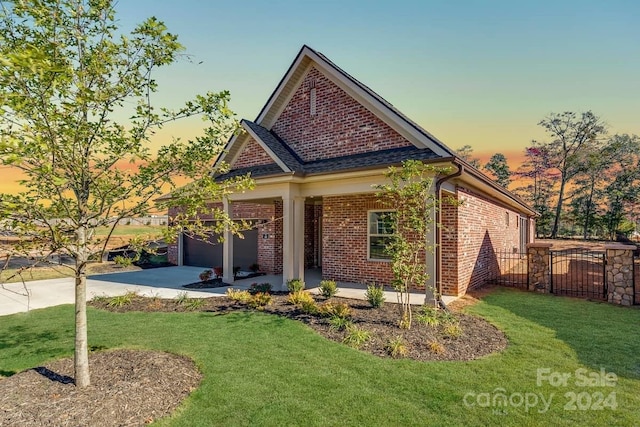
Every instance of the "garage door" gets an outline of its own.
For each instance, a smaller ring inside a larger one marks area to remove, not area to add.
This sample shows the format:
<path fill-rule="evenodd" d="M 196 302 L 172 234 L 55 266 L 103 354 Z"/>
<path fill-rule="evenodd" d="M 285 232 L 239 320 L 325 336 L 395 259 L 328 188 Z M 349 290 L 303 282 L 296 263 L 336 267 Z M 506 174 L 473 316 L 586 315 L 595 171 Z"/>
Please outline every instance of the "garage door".
<path fill-rule="evenodd" d="M 183 265 L 211 268 L 222 266 L 222 262 L 223 244 L 218 242 L 217 237 L 213 237 L 206 241 L 199 240 L 184 236 L 183 241 Z M 258 238 L 258 230 L 253 229 L 243 232 L 244 239 L 234 235 L 234 266 L 239 267 L 246 272 L 252 264 L 257 264 L 258 254 L 257 246 Z"/>

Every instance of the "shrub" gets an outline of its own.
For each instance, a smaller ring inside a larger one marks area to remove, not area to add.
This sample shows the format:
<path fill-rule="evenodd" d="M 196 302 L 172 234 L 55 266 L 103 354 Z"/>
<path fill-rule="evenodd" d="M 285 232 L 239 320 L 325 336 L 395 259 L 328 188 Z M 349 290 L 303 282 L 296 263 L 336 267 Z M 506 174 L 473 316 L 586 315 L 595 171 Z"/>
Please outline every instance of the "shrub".
<path fill-rule="evenodd" d="M 436 341 L 431 341 L 428 343 L 428 347 L 431 352 L 437 354 L 441 354 L 445 352 L 445 348 L 443 345 Z"/>
<path fill-rule="evenodd" d="M 378 308 L 383 305 L 385 300 L 383 286 L 377 286 L 374 284 L 370 284 L 367 288 L 365 295 L 367 300 L 373 308 Z"/>
<path fill-rule="evenodd" d="M 183 304 L 186 310 L 194 311 L 200 309 L 205 303 L 206 302 L 202 299 L 198 298 L 191 298 L 186 300 Z"/>
<path fill-rule="evenodd" d="M 407 355 L 408 351 L 407 347 L 402 337 L 398 336 L 398 337 L 389 340 L 384 347 L 386 352 L 392 357 L 395 358 L 405 357 Z"/>
<path fill-rule="evenodd" d="M 223 275 L 223 268 L 221 267 L 215 267 L 213 270 L 216 278 L 221 278 Z"/>
<path fill-rule="evenodd" d="M 259 265 L 256 263 L 254 263 L 249 266 L 249 270 L 254 273 L 257 273 L 260 269 Z"/>
<path fill-rule="evenodd" d="M 444 327 L 443 332 L 444 335 L 449 338 L 455 339 L 459 338 L 462 334 L 462 329 L 459 324 L 449 324 Z"/>
<path fill-rule="evenodd" d="M 335 331 L 345 330 L 346 329 L 352 325 L 352 321 L 347 318 L 343 318 L 336 316 L 334 316 L 329 319 L 329 329 Z"/>
<path fill-rule="evenodd" d="M 273 300 L 271 295 L 268 293 L 264 293 L 260 292 L 252 296 L 248 299 L 247 303 L 250 307 L 255 309 L 262 310 L 267 306 L 272 304 Z"/>
<path fill-rule="evenodd" d="M 292 293 L 303 290 L 305 288 L 305 284 L 302 280 L 298 279 L 292 279 L 287 282 L 287 286 L 288 290 Z"/>
<path fill-rule="evenodd" d="M 114 263 L 119 266 L 126 267 L 132 266 L 135 259 L 120 255 L 118 255 L 113 258 Z"/>
<path fill-rule="evenodd" d="M 249 293 L 253 295 L 261 292 L 262 293 L 271 293 L 272 291 L 272 285 L 269 283 L 265 282 L 259 284 L 255 283 L 251 284 L 250 288 L 248 289 Z"/>
<path fill-rule="evenodd" d="M 213 274 L 213 271 L 208 269 L 199 274 L 199 279 L 204 282 L 205 281 L 210 280 Z"/>
<path fill-rule="evenodd" d="M 440 320 L 438 314 L 438 310 L 432 307 L 422 306 L 419 311 L 416 317 L 416 321 L 423 324 L 434 327 L 438 326 L 440 324 Z"/>
<path fill-rule="evenodd" d="M 327 302 L 320 307 L 320 314 L 327 317 L 334 317 L 347 318 L 351 316 L 351 309 L 348 304 L 344 303 L 335 303 Z"/>
<path fill-rule="evenodd" d="M 244 290 L 239 290 L 231 288 L 228 288 L 226 292 L 227 297 L 236 302 L 245 303 L 251 298 L 251 294 L 248 291 Z"/>
<path fill-rule="evenodd" d="M 107 304 L 109 307 L 116 308 L 122 307 L 130 304 L 133 300 L 133 298 L 137 296 L 137 292 L 130 291 L 126 293 L 126 294 L 109 298 Z"/>
<path fill-rule="evenodd" d="M 359 348 L 371 338 L 371 333 L 365 330 L 352 325 L 347 328 L 347 333 L 343 339 L 343 343 L 351 347 L 355 348 Z"/>
<path fill-rule="evenodd" d="M 287 301 L 291 304 L 298 306 L 302 305 L 305 302 L 315 302 L 312 295 L 308 291 L 301 290 L 290 293 L 287 299 Z"/>
<path fill-rule="evenodd" d="M 299 306 L 301 311 L 307 314 L 317 314 L 319 310 L 318 306 L 314 299 L 309 300 L 311 301 L 302 301 L 300 305 Z"/>
<path fill-rule="evenodd" d="M 334 296 L 337 292 L 338 290 L 336 282 L 331 280 L 322 280 L 320 283 L 319 290 L 322 296 L 326 298 L 330 298 Z"/>
<path fill-rule="evenodd" d="M 175 300 L 178 305 L 182 305 L 186 303 L 189 299 L 188 294 L 188 292 L 184 291 L 179 293 L 178 294 L 175 298 Z"/>

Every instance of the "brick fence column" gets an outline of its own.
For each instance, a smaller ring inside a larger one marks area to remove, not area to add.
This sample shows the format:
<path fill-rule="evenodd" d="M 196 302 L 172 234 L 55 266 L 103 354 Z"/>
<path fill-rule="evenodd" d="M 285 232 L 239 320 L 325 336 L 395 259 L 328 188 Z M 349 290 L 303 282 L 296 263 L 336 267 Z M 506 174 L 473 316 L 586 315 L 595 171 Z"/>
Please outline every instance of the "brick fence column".
<path fill-rule="evenodd" d="M 608 302 L 610 303 L 628 306 L 633 305 L 634 296 L 633 277 L 634 272 L 633 269 L 633 252 L 636 248 L 636 246 L 619 244 L 605 245 L 606 255 L 606 276 L 608 291 Z"/>
<path fill-rule="evenodd" d="M 527 243 L 528 281 L 528 289 L 531 291 L 536 291 L 544 293 L 548 293 L 551 291 L 550 272 L 550 250 L 551 244 L 539 243 Z"/>

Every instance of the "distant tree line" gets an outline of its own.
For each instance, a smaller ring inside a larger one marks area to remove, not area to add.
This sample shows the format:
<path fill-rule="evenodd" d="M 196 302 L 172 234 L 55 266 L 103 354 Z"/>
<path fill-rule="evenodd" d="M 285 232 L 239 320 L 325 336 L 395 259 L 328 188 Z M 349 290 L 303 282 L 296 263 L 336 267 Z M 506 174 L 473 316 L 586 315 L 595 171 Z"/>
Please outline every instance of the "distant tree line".
<path fill-rule="evenodd" d="M 627 236 L 635 231 L 640 218 L 640 139 L 637 135 L 621 134 L 610 135 L 603 120 L 590 111 L 583 113 L 567 112 L 550 114 L 537 123 L 544 128 L 548 138 L 544 141 L 533 140 L 530 146 L 525 148 L 525 161 L 514 171 L 510 170 L 504 155 L 500 153 L 494 154 L 486 164 L 482 165 L 473 155 L 473 147 L 466 145 L 458 150 L 458 154 L 471 165 L 482 170 L 506 189 L 514 181 L 519 185 L 512 190 L 527 202 L 540 214 L 536 222 L 536 233 L 538 237 L 581 236 L 585 239 L 592 238 L 603 238 L 614 239 L 618 234 Z"/>

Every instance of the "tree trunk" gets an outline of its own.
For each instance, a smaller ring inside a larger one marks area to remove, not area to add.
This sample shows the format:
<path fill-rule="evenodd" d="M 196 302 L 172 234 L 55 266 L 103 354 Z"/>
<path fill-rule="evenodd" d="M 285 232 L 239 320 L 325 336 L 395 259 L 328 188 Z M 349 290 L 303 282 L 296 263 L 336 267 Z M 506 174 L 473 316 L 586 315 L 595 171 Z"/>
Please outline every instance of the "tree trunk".
<path fill-rule="evenodd" d="M 78 387 L 87 387 L 90 383 L 90 379 L 88 355 L 87 322 L 86 297 L 86 266 L 88 258 L 86 244 L 86 229 L 82 227 L 77 232 L 78 249 L 76 256 L 75 281 L 75 350 L 74 357 L 75 385 Z"/>
<path fill-rule="evenodd" d="M 558 231 L 559 227 L 559 222 L 563 203 L 564 195 L 564 190 L 566 182 L 566 179 L 563 175 L 561 178 L 561 183 L 559 193 L 558 200 L 556 205 L 554 222 L 550 238 L 554 239 L 557 238 Z"/>

